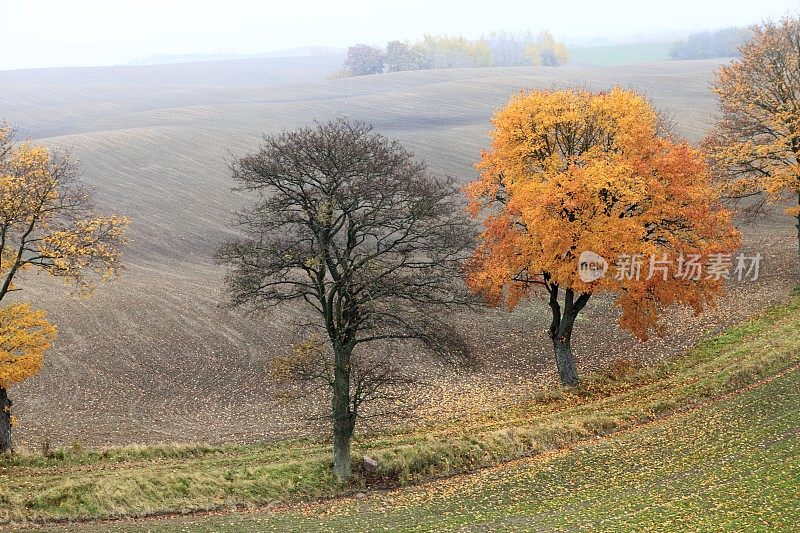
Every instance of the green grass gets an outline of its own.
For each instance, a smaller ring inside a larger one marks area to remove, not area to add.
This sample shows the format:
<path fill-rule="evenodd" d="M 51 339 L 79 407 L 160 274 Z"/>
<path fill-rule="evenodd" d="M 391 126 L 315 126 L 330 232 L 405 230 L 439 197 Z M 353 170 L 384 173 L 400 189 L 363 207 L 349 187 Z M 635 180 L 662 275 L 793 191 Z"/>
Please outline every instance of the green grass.
<path fill-rule="evenodd" d="M 482 531 L 562 531 L 566 530 L 641 531 L 671 530 L 792 531 L 800 522 L 800 438 L 800 371 L 795 371 L 727 400 L 595 443 L 582 444 L 567 452 L 536 460 L 531 459 L 414 488 L 374 494 L 361 501 L 348 499 L 297 510 L 186 519 L 109 528 L 121 533 L 146 529 L 153 532 L 189 531 L 241 532 L 252 531 L 459 531 L 466 526 Z"/>
<path fill-rule="evenodd" d="M 330 473 L 328 444 L 308 441 L 288 441 L 273 445 L 216 447 L 195 446 L 113 449 L 101 451 L 60 451 L 51 457 L 30 454 L 0 459 L 0 520 L 21 522 L 142 516 L 153 514 L 231 508 L 313 500 L 378 486 L 400 486 L 556 450 L 666 416 L 741 388 L 800 363 L 800 301 L 775 308 L 704 343 L 678 358 L 624 377 L 592 376 L 573 391 L 544 391 L 534 403 L 455 424 L 445 424 L 411 432 L 374 436 L 357 444 L 355 454 L 367 453 L 379 460 L 379 471 L 369 476 L 359 475 L 348 487 L 337 482 Z"/>
<path fill-rule="evenodd" d="M 579 65 L 604 66 L 614 66 L 639 63 L 671 60 L 670 51 L 674 42 L 651 42 L 649 43 L 640 43 L 604 46 L 574 48 L 570 49 L 570 60 Z"/>

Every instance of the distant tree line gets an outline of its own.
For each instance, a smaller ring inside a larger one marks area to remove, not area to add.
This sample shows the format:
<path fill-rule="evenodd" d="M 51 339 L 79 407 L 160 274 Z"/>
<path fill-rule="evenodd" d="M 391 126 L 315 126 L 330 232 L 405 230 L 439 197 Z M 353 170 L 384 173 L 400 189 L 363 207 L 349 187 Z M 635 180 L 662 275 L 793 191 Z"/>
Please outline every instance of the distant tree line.
<path fill-rule="evenodd" d="M 569 61 L 569 53 L 564 43 L 557 42 L 550 32 L 544 31 L 534 35 L 531 31 L 518 33 L 498 31 L 473 41 L 462 36 L 428 35 L 416 42 L 394 40 L 388 43 L 385 48 L 361 44 L 349 47 L 345 64 L 345 75 L 358 76 L 379 73 L 385 70 L 392 72 L 415 70 L 483 67 L 492 66 L 559 66 Z"/>
<path fill-rule="evenodd" d="M 714 31 L 707 31 L 690 34 L 686 40 L 675 43 L 670 53 L 672 59 L 702 59 L 740 56 L 739 48 L 749 40 L 752 34 L 751 29 L 733 27 Z"/>

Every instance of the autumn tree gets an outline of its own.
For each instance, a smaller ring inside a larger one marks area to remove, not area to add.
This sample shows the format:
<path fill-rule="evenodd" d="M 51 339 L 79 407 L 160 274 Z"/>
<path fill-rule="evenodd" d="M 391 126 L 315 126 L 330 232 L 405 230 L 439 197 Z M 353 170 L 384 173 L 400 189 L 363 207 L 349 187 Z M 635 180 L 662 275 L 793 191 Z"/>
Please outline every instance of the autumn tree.
<path fill-rule="evenodd" d="M 258 194 L 254 207 L 240 214 L 239 225 L 245 237 L 223 246 L 218 257 L 232 267 L 228 280 L 231 304 L 255 311 L 269 311 L 297 301 L 313 316 L 330 349 L 321 353 L 315 346 L 296 351 L 297 363 L 289 365 L 285 372 L 321 376 L 330 388 L 334 470 L 341 479 L 351 476 L 350 442 L 365 394 L 361 377 L 371 373 L 370 386 L 381 385 L 387 366 L 366 368 L 354 365 L 354 356 L 365 343 L 396 339 L 416 340 L 441 354 L 448 354 L 456 337 L 441 317 L 447 310 L 469 302 L 469 294 L 461 281 L 462 265 L 472 252 L 472 226 L 459 201 L 460 193 L 451 179 L 435 176 L 396 141 L 390 141 L 362 122 L 342 119 L 266 138 L 259 151 L 235 161 L 232 174 L 240 189 Z"/>
<path fill-rule="evenodd" d="M 729 252 L 738 246 L 738 235 L 711 185 L 710 174 L 703 157 L 685 142 L 674 140 L 664 133 L 659 117 L 643 97 L 618 88 L 599 94 L 576 90 L 521 93 L 494 117 L 491 150 L 485 152 L 478 166 L 482 176 L 466 188 L 473 215 L 485 214 L 483 237 L 468 272 L 468 284 L 493 306 L 505 301 L 511 309 L 539 290 L 547 299 L 552 316 L 549 332 L 562 385 L 577 385 L 578 376 L 570 342 L 577 317 L 593 295 L 615 295 L 621 325 L 640 338 L 663 331 L 658 319 L 663 309 L 674 304 L 687 306 L 698 313 L 713 302 L 723 286 L 720 277 L 681 276 L 682 258 L 705 261 L 715 253 Z M 653 259 L 673 267 L 650 275 L 646 268 Z M 616 271 L 602 276 L 602 261 L 619 263 Z M 586 267 L 594 268 L 598 276 L 584 276 Z M 636 260 L 646 262 L 638 276 Z"/>
<path fill-rule="evenodd" d="M 741 59 L 720 68 L 713 91 L 719 96 L 720 118 L 704 143 L 723 194 L 727 198 L 746 201 L 745 211 L 753 216 L 762 213 L 767 203 L 788 202 L 787 214 L 795 219 L 800 242 L 800 18 L 783 18 L 779 23 L 769 22 L 754 28 L 751 40 L 740 48 Z"/>
<path fill-rule="evenodd" d="M 529 45 L 525 53 L 533 66 L 543 66 L 554 67 L 559 66 L 569 61 L 570 55 L 565 43 L 557 42 L 550 32 L 546 31 L 542 31 L 537 37 L 536 42 Z"/>
<path fill-rule="evenodd" d="M 27 271 L 42 271 L 73 285 L 81 292 L 90 292 L 97 278 L 105 281 L 118 271 L 127 220 L 123 217 L 99 215 L 92 206 L 90 192 L 78 184 L 76 167 L 66 154 L 54 154 L 42 146 L 14 143 L 12 129 L 0 126 L 0 303 L 8 296 L 21 290 L 20 281 Z M 5 309 L 3 326 L 11 329 L 0 332 L 3 340 L 0 379 L 0 394 L 7 403 L 6 386 L 20 380 L 1 377 L 5 375 L 29 376 L 31 367 L 25 362 L 38 359 L 45 343 L 38 341 L 26 344 L 24 334 L 41 339 L 49 338 L 49 329 L 41 315 L 26 308 L 13 306 Z M 32 349 L 27 356 L 23 353 L 27 345 Z M 18 347 L 6 349 L 6 343 Z M 14 345 L 20 334 L 24 338 Z M 25 325 L 30 324 L 27 334 Z"/>
<path fill-rule="evenodd" d="M 42 365 L 44 352 L 49 349 L 56 334 L 56 329 L 47 321 L 43 312 L 33 310 L 25 303 L 0 307 L 0 452 L 4 452 L 12 448 L 12 437 L 11 432 L 13 418 L 11 414 L 12 403 L 8 396 L 7 389 L 12 385 L 25 380 L 39 372 Z"/>
<path fill-rule="evenodd" d="M 353 75 L 356 76 L 375 74 L 383 72 L 385 61 L 385 57 L 383 51 L 379 48 L 363 44 L 359 44 L 348 48 L 345 66 L 349 68 Z"/>

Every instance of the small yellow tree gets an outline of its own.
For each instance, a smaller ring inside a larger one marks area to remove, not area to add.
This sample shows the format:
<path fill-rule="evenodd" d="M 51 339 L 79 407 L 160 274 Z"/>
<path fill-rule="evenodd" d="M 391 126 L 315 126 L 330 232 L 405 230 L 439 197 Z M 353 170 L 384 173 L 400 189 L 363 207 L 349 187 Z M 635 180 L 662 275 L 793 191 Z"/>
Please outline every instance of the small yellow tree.
<path fill-rule="evenodd" d="M 553 67 L 561 65 L 568 62 L 570 57 L 569 51 L 564 43 L 557 42 L 550 32 L 543 31 L 538 35 L 536 43 L 529 45 L 526 51 L 526 55 L 533 66 L 549 66 Z"/>
<path fill-rule="evenodd" d="M 124 216 L 98 214 L 92 206 L 90 192 L 79 185 L 77 169 L 66 154 L 53 154 L 46 147 L 14 142 L 12 130 L 0 124 L 0 303 L 6 296 L 22 289 L 18 284 L 24 271 L 38 269 L 74 285 L 80 292 L 87 293 L 92 290 L 96 278 L 107 281 L 120 269 L 121 247 L 125 241 L 125 231 L 128 221 Z M 3 309 L 0 354 L 0 396 L 2 406 L 0 420 L 0 451 L 10 447 L 10 404 L 6 389 L 8 385 L 26 379 L 38 371 L 43 353 L 56 331 L 46 322 L 42 313 L 31 311 L 29 307 L 16 305 Z"/>
<path fill-rule="evenodd" d="M 721 188 L 722 195 L 732 199 L 747 200 L 745 211 L 755 215 L 760 213 L 766 202 L 780 202 L 788 204 L 785 213 L 795 219 L 800 241 L 800 17 L 787 17 L 778 22 L 769 22 L 753 28 L 753 38 L 740 48 L 742 58 L 720 68 L 713 91 L 719 96 L 720 118 L 705 140 L 704 145 Z"/>
<path fill-rule="evenodd" d="M 21 382 L 38 373 L 41 368 L 44 352 L 49 349 L 56 334 L 56 328 L 47 321 L 43 311 L 34 310 L 27 304 L 16 304 L 0 308 L 0 453 L 10 449 L 12 444 L 11 433 L 12 422 L 11 403 L 6 390 L 12 385 Z"/>

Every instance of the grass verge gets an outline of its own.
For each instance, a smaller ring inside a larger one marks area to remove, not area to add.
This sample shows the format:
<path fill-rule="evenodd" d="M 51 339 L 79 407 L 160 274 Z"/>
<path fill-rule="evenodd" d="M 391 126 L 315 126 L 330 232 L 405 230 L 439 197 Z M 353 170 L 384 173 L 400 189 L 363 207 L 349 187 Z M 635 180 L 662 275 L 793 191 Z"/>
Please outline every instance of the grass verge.
<path fill-rule="evenodd" d="M 577 389 L 545 391 L 531 404 L 470 420 L 408 433 L 372 437 L 358 445 L 354 454 L 368 454 L 380 461 L 377 473 L 359 473 L 350 485 L 342 485 L 330 474 L 328 445 L 309 441 L 294 441 L 268 445 L 216 447 L 195 446 L 133 447 L 84 451 L 60 450 L 48 457 L 36 454 L 24 454 L 0 459 L 0 521 L 9 523 L 129 517 L 240 507 L 250 507 L 319 499 L 369 487 L 398 486 L 471 470 L 566 447 L 594 437 L 606 435 L 686 409 L 744 387 L 800 363 L 800 300 L 789 305 L 776 307 L 705 342 L 676 359 L 623 376 L 590 376 Z"/>
<path fill-rule="evenodd" d="M 800 371 L 794 370 L 730 398 L 604 439 L 597 439 L 539 458 L 516 461 L 475 473 L 392 491 L 373 493 L 361 500 L 351 498 L 275 511 L 188 517 L 135 523 L 102 524 L 103 531 L 167 533 L 182 531 L 226 533 L 250 532 L 438 531 L 795 531 L 800 518 L 797 499 L 800 482 Z M 96 526 L 80 526 L 78 531 L 98 531 Z"/>

